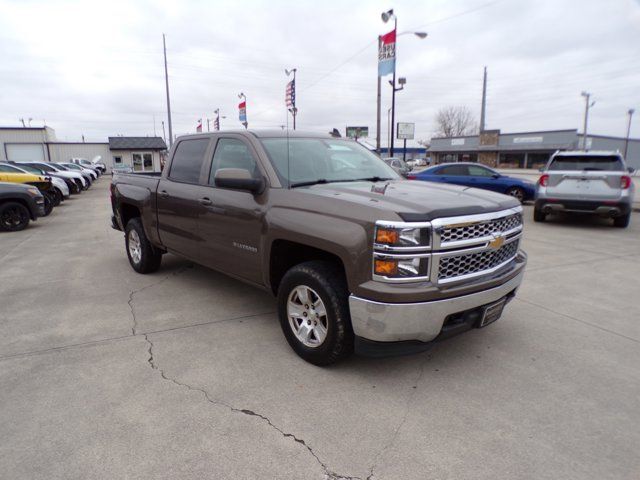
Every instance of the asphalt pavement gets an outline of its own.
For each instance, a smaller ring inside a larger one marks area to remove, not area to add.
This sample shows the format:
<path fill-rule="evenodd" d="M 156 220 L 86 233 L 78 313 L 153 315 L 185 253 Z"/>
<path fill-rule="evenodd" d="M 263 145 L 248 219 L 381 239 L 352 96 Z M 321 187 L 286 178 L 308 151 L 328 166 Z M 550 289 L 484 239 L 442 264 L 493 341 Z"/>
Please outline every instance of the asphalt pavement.
<path fill-rule="evenodd" d="M 0 234 L 0 477 L 10 479 L 338 479 L 639 479 L 640 475 L 640 335 L 638 287 L 640 268 L 640 214 L 635 212 L 628 230 L 615 229 L 599 218 L 533 224 L 531 206 L 526 207 L 525 247 L 530 261 L 523 286 L 499 322 L 440 343 L 426 354 L 383 359 L 352 358 L 331 368 L 318 368 L 299 359 L 286 344 L 275 314 L 275 301 L 268 294 L 169 254 L 159 272 L 145 276 L 135 273 L 127 262 L 122 234 L 109 228 L 109 178 L 104 177 L 90 190 L 74 197 L 23 232 Z"/>

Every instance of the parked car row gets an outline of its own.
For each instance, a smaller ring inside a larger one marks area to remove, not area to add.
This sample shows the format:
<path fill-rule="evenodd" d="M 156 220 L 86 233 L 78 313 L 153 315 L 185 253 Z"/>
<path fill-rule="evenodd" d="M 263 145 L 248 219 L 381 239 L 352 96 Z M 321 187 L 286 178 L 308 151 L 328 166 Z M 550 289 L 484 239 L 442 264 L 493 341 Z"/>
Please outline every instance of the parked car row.
<path fill-rule="evenodd" d="M 541 169 L 541 175 L 537 183 L 502 174 L 482 164 L 467 162 L 440 164 L 426 169 L 414 174 L 406 173 L 408 179 L 452 184 L 489 190 L 515 197 L 521 202 L 535 200 L 534 221 L 543 223 L 548 215 L 559 213 L 580 214 L 594 214 L 613 219 L 614 226 L 624 228 L 629 224 L 635 187 L 630 175 L 635 170 L 627 167 L 621 154 L 617 152 L 589 151 L 566 151 L 553 154 L 545 167 Z"/>
<path fill-rule="evenodd" d="M 89 165 L 79 161 L 85 159 L 72 159 L 72 161 L 56 163 L 35 161 L 15 162 L 0 162 L 0 231 L 17 231 L 25 229 L 31 220 L 35 220 L 39 217 L 50 215 L 54 208 L 62 203 L 73 194 L 78 194 L 89 187 L 107 168 L 97 162 Z"/>

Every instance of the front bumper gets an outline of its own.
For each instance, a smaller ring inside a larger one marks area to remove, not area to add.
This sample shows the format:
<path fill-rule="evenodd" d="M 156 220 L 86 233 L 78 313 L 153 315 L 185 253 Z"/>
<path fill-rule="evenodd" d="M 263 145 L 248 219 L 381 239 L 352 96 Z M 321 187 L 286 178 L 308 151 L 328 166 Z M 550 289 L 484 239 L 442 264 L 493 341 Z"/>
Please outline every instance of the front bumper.
<path fill-rule="evenodd" d="M 496 287 L 467 295 L 427 302 L 413 303 L 382 303 L 350 295 L 349 303 L 354 334 L 366 343 L 377 342 L 403 342 L 418 343 L 431 342 L 441 334 L 446 319 L 453 315 L 468 312 L 506 297 L 511 299 L 520 285 L 524 276 L 524 268 L 516 276 Z"/>

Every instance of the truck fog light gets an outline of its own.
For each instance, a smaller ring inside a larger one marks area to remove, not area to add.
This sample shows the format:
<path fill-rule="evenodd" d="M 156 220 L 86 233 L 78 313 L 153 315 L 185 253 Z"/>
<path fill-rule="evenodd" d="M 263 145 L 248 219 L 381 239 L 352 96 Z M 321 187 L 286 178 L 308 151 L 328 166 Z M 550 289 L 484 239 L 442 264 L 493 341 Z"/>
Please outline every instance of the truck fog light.
<path fill-rule="evenodd" d="M 398 262 L 394 260 L 375 260 L 375 265 L 374 272 L 378 275 L 389 276 L 393 276 L 397 275 L 398 271 Z"/>

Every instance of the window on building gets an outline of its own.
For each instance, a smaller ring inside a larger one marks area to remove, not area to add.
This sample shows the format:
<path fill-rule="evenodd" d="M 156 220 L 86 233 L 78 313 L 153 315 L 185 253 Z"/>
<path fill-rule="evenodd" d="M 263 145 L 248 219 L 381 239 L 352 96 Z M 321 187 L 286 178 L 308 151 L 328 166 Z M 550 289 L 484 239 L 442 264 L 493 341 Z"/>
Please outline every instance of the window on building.
<path fill-rule="evenodd" d="M 122 157 L 120 156 L 114 156 L 113 159 L 113 164 L 116 165 L 121 165 L 122 163 Z"/>
<path fill-rule="evenodd" d="M 133 166 L 133 171 L 153 171 L 153 160 L 152 153 L 146 152 L 132 152 Z"/>
<path fill-rule="evenodd" d="M 218 142 L 214 154 L 212 166 L 209 177 L 209 183 L 213 185 L 216 171 L 220 169 L 227 168 L 236 168 L 245 169 L 254 174 L 256 173 L 256 162 L 248 146 L 242 140 L 227 138 L 221 138 Z"/>
<path fill-rule="evenodd" d="M 199 183 L 201 169 L 205 159 L 205 155 L 209 142 L 209 138 L 201 138 L 203 139 L 184 140 L 179 143 L 174 154 L 170 169 L 169 178 L 177 181 L 189 183 Z"/>

